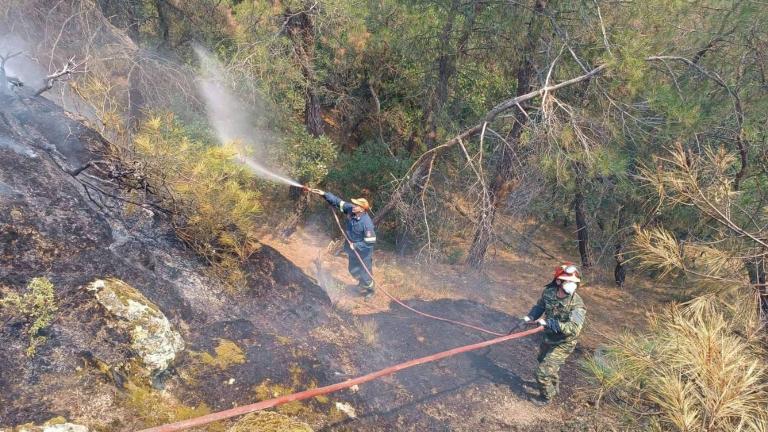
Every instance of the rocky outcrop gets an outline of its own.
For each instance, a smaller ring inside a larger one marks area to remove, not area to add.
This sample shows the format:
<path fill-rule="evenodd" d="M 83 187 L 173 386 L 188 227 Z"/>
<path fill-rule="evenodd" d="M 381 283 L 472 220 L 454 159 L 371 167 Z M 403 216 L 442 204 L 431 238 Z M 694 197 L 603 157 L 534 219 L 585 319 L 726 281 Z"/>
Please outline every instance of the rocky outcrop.
<path fill-rule="evenodd" d="M 152 409 L 145 417 L 136 409 L 147 404 L 138 396 L 155 392 L 146 379 L 189 406 L 219 409 L 253 401 L 252 388 L 266 380 L 293 383 L 288 367 L 295 364 L 307 370 L 306 381 L 328 384 L 333 378 L 324 363 L 339 363 L 334 349 L 305 337 L 321 324 L 335 329 L 342 325 L 323 290 L 274 249 L 264 245 L 247 263 L 248 289 L 239 293 L 228 292 L 224 285 L 211 276 L 207 265 L 177 239 L 172 226 L 160 213 L 134 206 L 128 211 L 123 199 L 138 199 L 115 186 L 105 170 L 93 168 L 104 165 L 109 144 L 99 134 L 46 99 L 31 97 L 2 100 L 0 111 L 0 293 L 22 293 L 31 279 L 43 276 L 49 278 L 55 288 L 58 314 L 45 331 L 46 341 L 30 359 L 25 353 L 29 339 L 22 326 L 0 315 L 0 428 L 32 423 L 37 425 L 58 415 L 100 430 L 139 430 L 160 419 L 153 411 L 168 413 L 163 421 L 171 421 L 184 413 L 176 409 Z M 325 348 L 322 358 L 316 353 Z"/>
<path fill-rule="evenodd" d="M 144 365 L 149 371 L 151 375 L 156 375 L 166 370 L 176 357 L 177 353 L 184 349 L 185 344 L 181 335 L 173 329 L 169 321 L 159 308 L 133 287 L 118 279 L 99 279 L 89 284 L 87 289 L 94 293 L 97 300 L 107 311 L 118 319 L 115 323 L 116 327 L 130 335 L 132 348 L 139 356 Z"/>
<path fill-rule="evenodd" d="M 0 432 L 89 432 L 88 428 L 84 426 L 68 422 L 62 418 L 54 418 L 40 425 L 28 424 L 20 425 L 12 429 L 0 429 Z"/>

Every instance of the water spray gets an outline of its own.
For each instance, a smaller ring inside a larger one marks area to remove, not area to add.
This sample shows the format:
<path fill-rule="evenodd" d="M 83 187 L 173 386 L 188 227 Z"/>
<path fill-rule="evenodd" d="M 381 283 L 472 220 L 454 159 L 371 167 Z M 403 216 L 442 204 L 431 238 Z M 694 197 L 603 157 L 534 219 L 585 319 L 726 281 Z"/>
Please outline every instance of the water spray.
<path fill-rule="evenodd" d="M 265 179 L 283 183 L 308 191 L 309 188 L 287 177 L 274 173 L 262 165 L 252 159 L 245 156 L 241 153 L 238 153 L 237 160 L 244 165 L 249 168 L 252 172 L 260 177 Z"/>
<path fill-rule="evenodd" d="M 275 169 L 268 167 L 258 160 L 263 160 L 267 145 L 276 139 L 268 130 L 256 126 L 254 119 L 264 118 L 265 108 L 258 103 L 245 104 L 221 81 L 227 79 L 227 72 L 217 59 L 205 49 L 196 45 L 194 49 L 200 61 L 203 74 L 197 81 L 198 90 L 204 101 L 209 122 L 214 130 L 220 144 L 235 143 L 237 154 L 236 160 L 251 170 L 255 175 L 270 181 L 282 183 L 305 190 L 308 189 L 298 182 L 286 176 L 277 173 Z"/>

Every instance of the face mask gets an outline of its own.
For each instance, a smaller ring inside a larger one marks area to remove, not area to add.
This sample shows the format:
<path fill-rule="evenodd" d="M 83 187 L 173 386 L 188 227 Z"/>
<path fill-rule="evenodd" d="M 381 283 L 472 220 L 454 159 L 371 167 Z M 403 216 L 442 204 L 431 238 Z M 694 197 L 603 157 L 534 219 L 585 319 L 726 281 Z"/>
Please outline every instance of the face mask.
<path fill-rule="evenodd" d="M 574 293 L 577 288 L 577 283 L 570 281 L 566 281 L 566 282 L 562 284 L 562 287 L 565 292 L 570 295 Z"/>

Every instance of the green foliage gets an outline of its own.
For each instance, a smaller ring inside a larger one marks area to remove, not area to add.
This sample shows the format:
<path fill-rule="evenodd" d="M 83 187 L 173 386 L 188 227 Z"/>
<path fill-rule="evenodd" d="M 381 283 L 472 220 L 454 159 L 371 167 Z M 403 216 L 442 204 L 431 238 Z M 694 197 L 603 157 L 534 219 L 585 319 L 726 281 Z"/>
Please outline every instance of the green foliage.
<path fill-rule="evenodd" d="M 260 195 L 255 186 L 254 177 L 244 166 L 236 161 L 235 147 L 205 146 L 189 139 L 183 127 L 170 115 L 151 117 L 136 135 L 134 140 L 137 161 L 143 168 L 149 183 L 162 200 L 164 206 L 171 210 L 175 229 L 181 239 L 212 264 L 214 271 L 236 288 L 245 286 L 245 276 L 240 267 L 259 246 L 257 235 L 258 225 L 255 218 L 261 211 Z"/>
<path fill-rule="evenodd" d="M 30 358 L 35 355 L 39 347 L 45 343 L 47 337 L 39 333 L 48 328 L 53 321 L 58 308 L 54 287 L 50 280 L 44 277 L 38 277 L 32 279 L 27 286 L 25 293 L 21 295 L 13 293 L 0 300 L 0 307 L 4 308 L 11 314 L 21 316 L 27 321 L 28 325 L 25 331 L 29 338 L 29 344 L 26 353 Z"/>
<path fill-rule="evenodd" d="M 383 203 L 387 200 L 388 186 L 394 179 L 401 177 L 411 164 L 411 159 L 392 156 L 385 145 L 377 142 L 368 142 L 354 151 L 341 167 L 331 170 L 328 176 L 329 181 L 342 196 L 370 196 L 373 200 L 374 210 L 377 202 Z"/>
<path fill-rule="evenodd" d="M 287 140 L 286 153 L 286 163 L 291 169 L 292 176 L 298 179 L 303 184 L 314 187 L 324 181 L 337 158 L 338 152 L 334 142 L 326 136 L 315 137 L 310 134 L 302 127 L 295 127 L 292 136 Z"/>

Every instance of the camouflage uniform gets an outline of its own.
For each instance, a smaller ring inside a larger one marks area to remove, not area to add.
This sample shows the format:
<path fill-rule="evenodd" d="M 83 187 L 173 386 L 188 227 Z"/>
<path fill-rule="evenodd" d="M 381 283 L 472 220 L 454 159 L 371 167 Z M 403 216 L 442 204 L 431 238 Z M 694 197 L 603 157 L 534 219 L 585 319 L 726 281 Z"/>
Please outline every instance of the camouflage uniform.
<path fill-rule="evenodd" d="M 559 391 L 559 369 L 576 347 L 577 339 L 585 321 L 586 311 L 583 301 L 579 295 L 575 293 L 561 299 L 557 297 L 558 286 L 554 281 L 545 287 L 541 297 L 537 303 L 528 314 L 533 321 L 546 314 L 546 327 L 544 337 L 537 360 L 539 364 L 536 375 L 542 398 L 550 401 Z"/>

